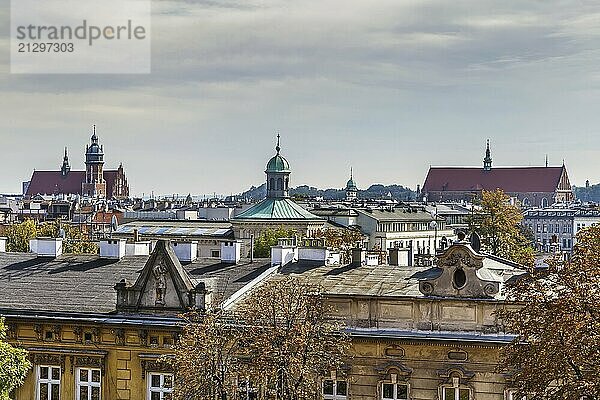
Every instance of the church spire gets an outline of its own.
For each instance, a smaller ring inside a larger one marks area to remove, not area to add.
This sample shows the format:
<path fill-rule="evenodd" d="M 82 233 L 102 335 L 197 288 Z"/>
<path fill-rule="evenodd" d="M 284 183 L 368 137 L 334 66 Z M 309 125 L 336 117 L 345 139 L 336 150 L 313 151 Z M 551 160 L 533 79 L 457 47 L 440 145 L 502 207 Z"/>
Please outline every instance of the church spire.
<path fill-rule="evenodd" d="M 490 171 L 492 168 L 492 160 L 490 148 L 490 143 L 489 138 L 487 141 L 486 152 L 484 160 L 484 170 L 486 171 Z"/>
<path fill-rule="evenodd" d="M 70 170 L 70 166 L 68 158 L 68 154 L 67 147 L 65 147 L 64 151 L 64 155 L 63 162 L 61 168 L 61 170 L 62 176 L 66 176 L 69 172 Z"/>

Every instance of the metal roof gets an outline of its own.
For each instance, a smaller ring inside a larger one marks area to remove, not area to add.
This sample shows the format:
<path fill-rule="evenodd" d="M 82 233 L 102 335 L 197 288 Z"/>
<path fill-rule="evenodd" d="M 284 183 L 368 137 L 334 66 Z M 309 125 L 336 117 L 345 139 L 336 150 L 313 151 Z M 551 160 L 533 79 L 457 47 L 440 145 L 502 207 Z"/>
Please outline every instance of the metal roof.
<path fill-rule="evenodd" d="M 309 212 L 288 198 L 279 198 L 275 199 L 271 198 L 267 198 L 235 217 L 236 220 L 252 219 L 271 220 L 321 220 L 321 218 Z"/>

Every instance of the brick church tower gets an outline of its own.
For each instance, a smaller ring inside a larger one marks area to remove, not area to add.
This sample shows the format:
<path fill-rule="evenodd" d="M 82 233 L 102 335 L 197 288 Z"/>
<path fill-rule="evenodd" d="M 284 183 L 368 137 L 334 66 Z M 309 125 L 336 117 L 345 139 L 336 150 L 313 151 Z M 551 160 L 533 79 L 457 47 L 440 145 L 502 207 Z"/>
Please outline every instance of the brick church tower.
<path fill-rule="evenodd" d="M 106 184 L 103 171 L 104 159 L 103 146 L 98 145 L 98 138 L 96 134 L 96 126 L 93 124 L 93 134 L 91 138 L 91 144 L 86 146 L 85 162 L 86 166 L 86 173 L 85 180 L 82 184 L 82 194 L 85 196 L 100 197 L 106 197 Z"/>

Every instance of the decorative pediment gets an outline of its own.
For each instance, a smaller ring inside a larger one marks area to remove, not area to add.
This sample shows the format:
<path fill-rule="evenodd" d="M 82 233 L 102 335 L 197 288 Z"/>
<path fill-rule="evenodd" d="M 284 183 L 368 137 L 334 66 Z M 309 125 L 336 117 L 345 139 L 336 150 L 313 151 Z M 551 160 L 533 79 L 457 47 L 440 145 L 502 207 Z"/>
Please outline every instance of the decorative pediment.
<path fill-rule="evenodd" d="M 391 381 L 393 382 L 398 381 L 407 381 L 412 374 L 413 370 L 398 362 L 390 362 L 377 366 L 376 369 L 380 380 Z"/>
<path fill-rule="evenodd" d="M 175 254 L 170 241 L 159 240 L 135 283 L 131 287 L 124 279 L 115 286 L 117 293 L 117 311 L 148 311 L 152 312 L 171 311 L 180 312 L 194 307 L 203 308 L 206 291 L 203 284 L 194 286 L 188 274 L 183 268 Z"/>
<path fill-rule="evenodd" d="M 474 251 L 468 243 L 464 242 L 458 242 L 449 247 L 446 251 L 438 256 L 436 270 L 432 277 L 421 280 L 419 284 L 419 288 L 422 293 L 428 296 L 453 297 L 482 298 L 491 298 L 499 292 L 500 286 L 498 281 L 487 281 L 482 279 L 477 275 L 477 271 L 483 267 L 483 260 L 486 258 Z"/>
<path fill-rule="evenodd" d="M 445 368 L 437 371 L 439 377 L 441 381 L 440 383 L 453 383 L 453 379 L 459 379 L 460 384 L 464 384 L 475 376 L 475 373 L 466 369 L 462 366 L 458 365 L 452 365 Z"/>

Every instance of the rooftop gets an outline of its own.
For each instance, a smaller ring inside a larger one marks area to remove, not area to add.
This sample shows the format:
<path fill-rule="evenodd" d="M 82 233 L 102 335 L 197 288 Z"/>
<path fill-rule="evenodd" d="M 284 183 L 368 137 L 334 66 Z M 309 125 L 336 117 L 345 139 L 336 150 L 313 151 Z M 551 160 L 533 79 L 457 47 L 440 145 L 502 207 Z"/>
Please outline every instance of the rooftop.
<path fill-rule="evenodd" d="M 233 218 L 236 220 L 254 219 L 269 220 L 320 220 L 321 218 L 306 210 L 289 198 L 267 198 Z"/>

